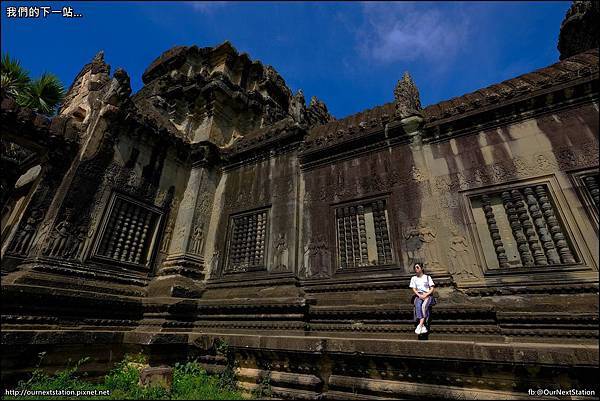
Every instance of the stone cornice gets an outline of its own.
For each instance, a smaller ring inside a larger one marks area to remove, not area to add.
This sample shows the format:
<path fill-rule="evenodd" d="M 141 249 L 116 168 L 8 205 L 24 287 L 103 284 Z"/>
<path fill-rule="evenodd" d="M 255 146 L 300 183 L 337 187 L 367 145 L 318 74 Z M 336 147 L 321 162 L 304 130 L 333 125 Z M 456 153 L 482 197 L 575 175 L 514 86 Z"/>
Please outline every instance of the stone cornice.
<path fill-rule="evenodd" d="M 493 112 L 494 121 L 505 116 L 515 119 L 524 113 L 540 108 L 531 100 L 542 98 L 546 109 L 550 109 L 566 99 L 574 103 L 577 97 L 588 97 L 598 95 L 598 49 L 592 49 L 556 63 L 552 65 L 459 97 L 426 107 L 422 112 L 425 118 L 424 139 L 428 136 L 435 136 L 432 130 L 440 130 L 440 126 L 448 126 L 460 124 L 467 125 L 476 116 L 484 114 L 489 121 L 489 113 Z M 325 155 L 334 152 L 341 146 L 361 149 L 363 138 L 372 136 L 389 130 L 390 125 L 398 122 L 394 112 L 394 103 L 388 103 L 343 119 L 313 128 L 302 145 L 302 155 L 315 155 L 320 151 Z M 586 88 L 575 94 L 567 93 L 573 88 Z M 516 115 L 512 106 L 518 104 L 522 106 Z M 387 138 L 381 135 L 379 140 Z"/>
<path fill-rule="evenodd" d="M 51 163 L 58 164 L 68 163 L 79 149 L 80 131 L 76 124 L 70 119 L 59 116 L 50 118 L 18 105 L 14 99 L 3 94 L 1 104 L 0 119 L 3 139 L 16 143 L 44 158 L 47 157 Z"/>

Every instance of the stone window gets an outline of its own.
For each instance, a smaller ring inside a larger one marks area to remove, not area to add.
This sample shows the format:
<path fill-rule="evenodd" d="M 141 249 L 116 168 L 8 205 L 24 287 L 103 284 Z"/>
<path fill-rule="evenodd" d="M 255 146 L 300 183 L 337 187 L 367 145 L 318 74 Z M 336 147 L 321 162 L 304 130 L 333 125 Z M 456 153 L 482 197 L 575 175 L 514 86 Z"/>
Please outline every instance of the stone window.
<path fill-rule="evenodd" d="M 104 225 L 100 240 L 95 250 L 94 257 L 134 265 L 148 267 L 150 263 L 154 247 L 157 241 L 158 228 L 162 214 L 159 209 L 141 203 L 115 193 L 109 206 L 109 213 Z"/>
<path fill-rule="evenodd" d="M 581 196 L 587 212 L 595 223 L 598 225 L 599 215 L 599 197 L 600 193 L 599 184 L 599 174 L 597 170 L 589 171 L 590 170 L 573 174 L 576 186 Z"/>
<path fill-rule="evenodd" d="M 491 192 L 470 197 L 471 206 L 476 228 L 488 268 L 539 267 L 574 264 L 578 262 L 576 254 L 556 206 L 556 202 L 552 198 L 552 193 L 548 185 L 543 182 L 533 185 L 507 188 L 501 191 Z"/>
<path fill-rule="evenodd" d="M 268 215 L 267 210 L 260 210 L 231 217 L 228 239 L 228 254 L 225 272 L 230 273 L 243 272 L 253 270 L 265 269 L 266 236 L 268 224 Z"/>
<path fill-rule="evenodd" d="M 380 199 L 336 207 L 335 212 L 335 219 L 337 243 L 337 253 L 338 265 L 341 269 L 362 267 L 373 265 L 385 265 L 393 263 L 391 243 L 389 235 L 387 204 L 384 199 Z"/>

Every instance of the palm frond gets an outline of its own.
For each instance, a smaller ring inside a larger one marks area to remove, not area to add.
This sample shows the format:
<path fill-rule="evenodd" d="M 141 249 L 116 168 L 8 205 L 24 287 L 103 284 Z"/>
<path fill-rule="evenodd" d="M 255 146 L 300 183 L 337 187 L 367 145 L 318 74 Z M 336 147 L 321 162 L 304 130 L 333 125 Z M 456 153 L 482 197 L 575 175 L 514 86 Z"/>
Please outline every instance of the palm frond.
<path fill-rule="evenodd" d="M 21 66 L 19 61 L 10 57 L 8 53 L 5 53 L 2 57 L 0 65 L 0 73 L 1 77 L 0 82 L 2 90 L 16 96 L 29 84 L 30 80 L 28 72 Z"/>
<path fill-rule="evenodd" d="M 54 113 L 58 105 L 63 99 L 65 94 L 65 90 L 59 79 L 54 75 L 49 73 L 45 73 L 38 79 L 32 81 L 22 93 L 17 96 L 17 103 L 24 107 L 30 108 L 40 113 L 49 115 Z"/>

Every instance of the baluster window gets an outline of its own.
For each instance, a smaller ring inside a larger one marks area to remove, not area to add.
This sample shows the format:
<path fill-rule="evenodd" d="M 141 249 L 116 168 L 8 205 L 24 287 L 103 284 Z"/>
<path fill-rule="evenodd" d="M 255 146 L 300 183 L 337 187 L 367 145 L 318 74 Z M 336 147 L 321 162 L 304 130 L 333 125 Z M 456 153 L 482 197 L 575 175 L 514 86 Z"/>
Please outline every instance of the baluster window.
<path fill-rule="evenodd" d="M 265 259 L 267 227 L 268 227 L 268 215 L 267 210 L 261 210 L 256 212 L 246 213 L 236 216 L 232 216 L 230 222 L 228 253 L 228 257 L 225 271 L 231 273 L 262 269 L 266 268 Z"/>
<path fill-rule="evenodd" d="M 391 242 L 389 232 L 387 205 L 386 200 L 381 199 L 337 207 L 335 211 L 335 221 L 337 241 L 337 252 L 338 264 L 340 268 L 354 268 L 375 265 L 385 265 L 393 263 Z"/>
<path fill-rule="evenodd" d="M 535 267 L 575 264 L 578 260 L 547 184 L 536 184 L 528 186 L 508 188 L 504 190 L 470 197 L 472 210 L 487 266 L 492 268 Z"/>
<path fill-rule="evenodd" d="M 100 258 L 133 265 L 148 266 L 156 240 L 157 232 L 161 214 L 158 209 L 115 194 L 111 203 L 109 213 L 95 255 Z"/>

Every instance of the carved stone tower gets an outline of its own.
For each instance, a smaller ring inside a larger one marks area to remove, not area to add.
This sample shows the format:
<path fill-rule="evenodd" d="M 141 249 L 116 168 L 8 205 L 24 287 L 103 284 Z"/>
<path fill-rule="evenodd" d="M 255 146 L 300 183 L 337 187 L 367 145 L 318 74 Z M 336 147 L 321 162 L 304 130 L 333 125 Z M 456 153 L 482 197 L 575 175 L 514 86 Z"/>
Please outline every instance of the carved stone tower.
<path fill-rule="evenodd" d="M 585 1 L 575 0 L 567 12 L 561 25 L 558 44 L 558 48 L 561 60 L 590 49 L 599 47 L 599 41 L 600 29 L 598 23 L 600 16 L 600 2 L 596 1 Z"/>

